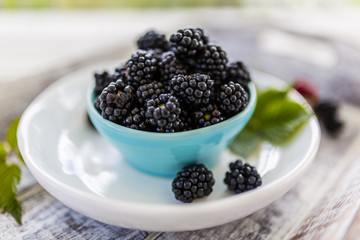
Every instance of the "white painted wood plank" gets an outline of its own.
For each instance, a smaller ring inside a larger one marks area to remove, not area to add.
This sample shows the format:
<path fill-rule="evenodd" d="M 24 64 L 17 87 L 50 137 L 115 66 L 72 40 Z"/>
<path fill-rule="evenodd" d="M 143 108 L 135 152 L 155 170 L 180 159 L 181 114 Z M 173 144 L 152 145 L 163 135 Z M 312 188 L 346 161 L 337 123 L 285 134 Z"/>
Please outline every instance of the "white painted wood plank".
<path fill-rule="evenodd" d="M 105 224 L 84 216 L 68 208 L 56 200 L 45 191 L 41 191 L 40 193 L 22 202 L 24 213 L 22 226 L 17 225 L 8 215 L 0 215 L 0 239 L 11 239 L 15 240 L 19 239 L 37 240 L 60 239 L 77 239 L 81 240 L 104 239 L 129 239 L 138 240 L 143 239 L 150 233 L 116 227 L 114 226 Z"/>

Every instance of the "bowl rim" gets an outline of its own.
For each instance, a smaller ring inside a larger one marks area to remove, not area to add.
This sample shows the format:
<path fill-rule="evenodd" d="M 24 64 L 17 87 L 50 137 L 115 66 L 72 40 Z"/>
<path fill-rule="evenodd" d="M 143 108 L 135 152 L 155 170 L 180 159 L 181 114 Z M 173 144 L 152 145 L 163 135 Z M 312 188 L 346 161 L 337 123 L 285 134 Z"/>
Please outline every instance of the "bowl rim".
<path fill-rule="evenodd" d="M 112 122 L 108 120 L 103 118 L 100 114 L 95 108 L 93 103 L 94 89 L 94 83 L 89 84 L 87 91 L 87 95 L 86 100 L 87 110 L 90 116 L 92 115 L 108 128 L 110 128 L 118 132 L 140 136 L 148 136 L 165 138 L 169 138 L 185 136 L 194 135 L 201 135 L 207 133 L 217 131 L 230 124 L 232 124 L 242 118 L 248 114 L 252 114 L 255 109 L 257 101 L 257 92 L 256 87 L 253 81 L 248 82 L 249 96 L 249 102 L 245 109 L 228 119 L 219 123 L 209 126 L 197 129 L 179 132 L 169 133 L 155 132 L 145 131 L 134 129 L 129 128 Z M 94 114 L 90 114 L 90 112 Z"/>

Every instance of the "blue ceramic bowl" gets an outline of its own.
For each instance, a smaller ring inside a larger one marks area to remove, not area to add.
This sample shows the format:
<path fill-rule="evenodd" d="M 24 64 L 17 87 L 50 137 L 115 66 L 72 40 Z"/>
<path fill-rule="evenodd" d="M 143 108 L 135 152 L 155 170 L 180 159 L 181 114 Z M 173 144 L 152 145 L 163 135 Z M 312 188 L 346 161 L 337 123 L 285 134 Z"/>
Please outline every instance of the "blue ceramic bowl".
<path fill-rule="evenodd" d="M 97 130 L 104 136 L 109 139 L 112 143 L 123 155 L 126 162 L 135 168 L 141 171 L 155 176 L 172 177 L 185 166 L 192 163 L 202 163 L 209 168 L 213 167 L 218 161 L 223 150 L 226 149 L 236 136 L 244 127 L 254 112 L 257 97 L 255 85 L 252 81 L 249 85 L 250 98 L 248 106 L 240 113 L 226 120 L 215 125 L 194 130 L 174 133 L 161 133 L 141 131 L 128 128 L 114 123 L 105 119 L 98 113 L 93 104 L 95 97 L 94 90 L 94 86 L 89 86 L 87 97 L 87 106 L 90 119 Z"/>

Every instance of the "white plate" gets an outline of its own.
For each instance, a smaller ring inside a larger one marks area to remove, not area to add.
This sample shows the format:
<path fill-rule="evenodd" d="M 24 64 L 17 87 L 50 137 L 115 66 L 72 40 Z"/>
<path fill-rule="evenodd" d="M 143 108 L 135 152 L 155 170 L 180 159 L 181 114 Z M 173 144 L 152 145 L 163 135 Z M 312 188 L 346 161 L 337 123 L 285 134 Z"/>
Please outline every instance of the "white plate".
<path fill-rule="evenodd" d="M 208 197 L 186 205 L 176 201 L 171 190 L 171 180 L 150 176 L 133 169 L 124 162 L 121 155 L 109 142 L 87 125 L 85 104 L 87 87 L 92 78 L 93 69 L 100 69 L 93 67 L 76 72 L 61 79 L 44 91 L 28 108 L 22 116 L 18 132 L 19 147 L 28 167 L 36 179 L 49 193 L 69 207 L 87 216 L 103 222 L 123 227 L 154 231 L 180 231 L 200 229 L 223 224 L 246 216 L 278 199 L 292 187 L 310 164 L 315 156 L 319 145 L 320 131 L 316 118 L 312 117 L 305 127 L 293 141 L 284 147 L 275 147 L 268 144 L 263 147 L 259 157 L 251 161 L 258 169 L 263 178 L 263 185 L 256 189 L 239 195 L 232 195 L 226 189 L 223 179 L 228 163 L 237 158 L 228 152 L 224 152 L 220 163 L 212 169 L 216 181 L 213 193 Z M 266 74 L 257 72 L 252 77 L 260 88 L 271 86 L 275 87 L 284 86 L 284 82 Z M 298 94 L 292 93 L 295 100 L 305 102 Z"/>

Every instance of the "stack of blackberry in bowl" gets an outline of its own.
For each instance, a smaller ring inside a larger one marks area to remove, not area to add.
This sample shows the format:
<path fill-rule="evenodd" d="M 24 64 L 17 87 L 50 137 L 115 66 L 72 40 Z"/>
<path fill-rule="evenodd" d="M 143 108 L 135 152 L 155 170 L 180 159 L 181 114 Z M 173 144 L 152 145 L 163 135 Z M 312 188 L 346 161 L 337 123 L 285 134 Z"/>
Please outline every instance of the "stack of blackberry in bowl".
<path fill-rule="evenodd" d="M 139 49 L 122 65 L 111 71 L 106 71 L 95 74 L 95 85 L 90 86 L 87 102 L 90 119 L 99 132 L 108 138 L 124 155 L 125 160 L 138 169 L 152 174 L 164 176 L 172 176 L 186 164 L 197 163 L 206 163 L 211 166 L 215 164 L 220 154 L 245 125 L 251 116 L 255 107 L 256 99 L 256 91 L 248 71 L 243 63 L 239 61 L 229 63 L 226 53 L 221 47 L 210 43 L 208 36 L 199 28 L 185 28 L 177 31 L 167 40 L 165 36 L 154 31 L 150 31 L 138 39 L 137 44 Z"/>

